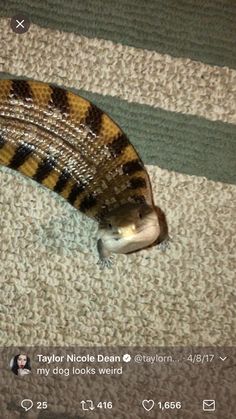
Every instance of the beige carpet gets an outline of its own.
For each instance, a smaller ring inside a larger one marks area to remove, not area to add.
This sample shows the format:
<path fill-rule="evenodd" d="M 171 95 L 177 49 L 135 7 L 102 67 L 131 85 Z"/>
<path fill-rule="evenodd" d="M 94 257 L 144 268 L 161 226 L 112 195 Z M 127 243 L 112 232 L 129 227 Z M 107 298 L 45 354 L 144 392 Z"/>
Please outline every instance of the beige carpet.
<path fill-rule="evenodd" d="M 31 345 L 35 344 L 66 345 L 76 344 L 83 345 L 184 345 L 235 344 L 235 322 L 234 301 L 235 283 L 234 263 L 236 195 L 234 186 L 213 182 L 203 178 L 178 174 L 149 166 L 149 172 L 152 176 L 156 201 L 166 211 L 172 239 L 169 249 L 163 252 L 157 247 L 128 256 L 122 255 L 116 256 L 114 269 L 101 271 L 97 265 L 96 242 L 96 224 L 80 214 L 61 198 L 44 188 L 8 169 L 1 169 L 0 186 L 1 224 L 1 271 L 2 343 L 9 345 Z"/>

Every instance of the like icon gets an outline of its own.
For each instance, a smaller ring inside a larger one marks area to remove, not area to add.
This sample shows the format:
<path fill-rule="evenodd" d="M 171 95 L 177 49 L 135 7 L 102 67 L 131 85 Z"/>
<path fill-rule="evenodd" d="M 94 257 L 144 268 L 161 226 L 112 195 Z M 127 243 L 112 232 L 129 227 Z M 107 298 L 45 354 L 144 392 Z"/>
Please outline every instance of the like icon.
<path fill-rule="evenodd" d="M 142 405 L 145 410 L 147 411 L 151 411 L 153 409 L 154 405 L 155 404 L 153 400 L 148 400 L 146 399 L 142 401 Z"/>

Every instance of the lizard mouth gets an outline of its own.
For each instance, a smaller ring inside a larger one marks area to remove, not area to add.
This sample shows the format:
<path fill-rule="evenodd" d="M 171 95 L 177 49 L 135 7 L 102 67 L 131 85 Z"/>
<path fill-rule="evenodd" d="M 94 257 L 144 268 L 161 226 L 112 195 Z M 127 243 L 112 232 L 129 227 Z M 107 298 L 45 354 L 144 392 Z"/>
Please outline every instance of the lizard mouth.
<path fill-rule="evenodd" d="M 115 232 L 109 235 L 105 235 L 102 239 L 105 247 L 111 251 L 115 253 L 129 253 L 146 247 L 153 243 L 156 239 L 159 233 L 159 227 L 157 223 L 153 222 L 145 226 L 136 227 L 133 225 L 120 228 Z"/>

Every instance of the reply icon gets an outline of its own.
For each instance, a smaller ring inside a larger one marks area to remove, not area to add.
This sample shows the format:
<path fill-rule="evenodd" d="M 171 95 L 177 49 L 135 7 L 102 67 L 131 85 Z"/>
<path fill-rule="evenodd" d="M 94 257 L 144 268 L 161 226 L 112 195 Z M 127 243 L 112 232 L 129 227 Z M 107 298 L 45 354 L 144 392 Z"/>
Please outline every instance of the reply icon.
<path fill-rule="evenodd" d="M 31 399 L 25 399 L 21 401 L 21 407 L 26 411 L 30 410 L 33 406 L 33 403 Z"/>

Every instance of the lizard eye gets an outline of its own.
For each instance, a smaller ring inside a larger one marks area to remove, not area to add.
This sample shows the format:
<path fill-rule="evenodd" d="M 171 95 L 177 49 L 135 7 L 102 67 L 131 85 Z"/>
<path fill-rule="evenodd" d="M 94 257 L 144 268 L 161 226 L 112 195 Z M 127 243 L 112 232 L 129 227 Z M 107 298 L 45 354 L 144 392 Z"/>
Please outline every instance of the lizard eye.
<path fill-rule="evenodd" d="M 109 222 L 108 227 L 111 229 L 112 228 L 112 224 L 110 223 Z"/>
<path fill-rule="evenodd" d="M 143 216 L 140 212 L 139 214 L 139 218 L 142 219 L 143 217 Z"/>

